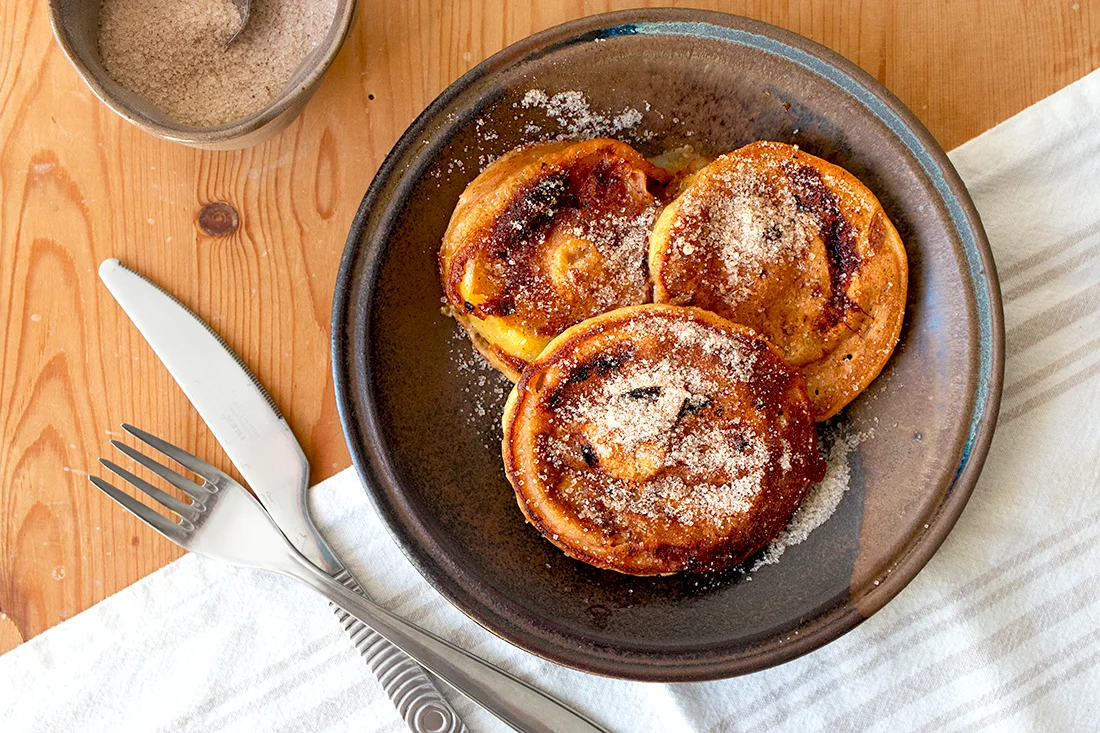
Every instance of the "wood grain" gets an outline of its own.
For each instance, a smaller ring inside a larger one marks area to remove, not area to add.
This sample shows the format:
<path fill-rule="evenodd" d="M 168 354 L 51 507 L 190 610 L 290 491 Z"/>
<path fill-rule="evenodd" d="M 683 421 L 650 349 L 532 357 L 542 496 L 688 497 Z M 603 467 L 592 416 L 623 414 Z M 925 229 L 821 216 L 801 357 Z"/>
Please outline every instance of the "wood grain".
<path fill-rule="evenodd" d="M 321 480 L 349 464 L 334 404 L 328 353 L 330 303 L 337 267 L 352 215 L 374 172 L 403 129 L 449 83 L 492 53 L 534 32 L 582 15 L 659 3 L 441 0 L 363 0 L 355 29 L 304 115 L 283 134 L 249 151 L 201 152 L 146 136 L 112 114 L 89 93 L 52 40 L 43 0 L 0 5 L 0 611 L 8 616 L 0 630 L 0 652 L 51 627 L 178 557 L 179 550 L 109 504 L 85 480 L 121 420 L 130 420 L 228 468 L 224 455 L 144 342 L 97 282 L 96 266 L 115 255 L 165 285 L 214 326 L 255 370 L 286 414 Z M 953 147 L 1100 66 L 1100 1 L 1007 3 L 996 0 L 900 0 L 877 2 L 790 0 L 783 2 L 675 3 L 745 14 L 796 31 L 838 51 L 873 74 L 910 106 L 946 148 Z M 194 224 L 200 208 L 213 201 L 229 201 L 241 212 L 241 228 L 228 238 L 208 238 Z"/>
<path fill-rule="evenodd" d="M 0 655 L 14 648 L 23 642 L 22 636 L 15 624 L 10 618 L 4 614 L 0 614 Z"/>

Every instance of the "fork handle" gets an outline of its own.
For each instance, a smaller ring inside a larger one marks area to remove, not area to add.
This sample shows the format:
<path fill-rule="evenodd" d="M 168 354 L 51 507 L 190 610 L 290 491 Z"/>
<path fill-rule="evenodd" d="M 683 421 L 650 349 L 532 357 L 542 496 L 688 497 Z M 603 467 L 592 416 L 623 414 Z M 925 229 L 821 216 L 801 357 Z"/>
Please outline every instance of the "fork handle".
<path fill-rule="evenodd" d="M 332 606 L 341 625 L 409 728 L 412 733 L 470 733 L 458 714 L 440 692 L 437 685 L 418 664 L 352 615 L 337 606 Z M 360 595 L 366 595 L 356 580 L 345 567 L 337 573 L 329 573 L 336 581 Z"/>
<path fill-rule="evenodd" d="M 519 731 L 526 733 L 609 733 L 606 729 L 513 675 L 418 627 L 346 588 L 318 569 L 296 551 L 293 555 L 294 564 L 280 569 L 283 573 L 303 582 L 361 621 L 444 681 Z"/>

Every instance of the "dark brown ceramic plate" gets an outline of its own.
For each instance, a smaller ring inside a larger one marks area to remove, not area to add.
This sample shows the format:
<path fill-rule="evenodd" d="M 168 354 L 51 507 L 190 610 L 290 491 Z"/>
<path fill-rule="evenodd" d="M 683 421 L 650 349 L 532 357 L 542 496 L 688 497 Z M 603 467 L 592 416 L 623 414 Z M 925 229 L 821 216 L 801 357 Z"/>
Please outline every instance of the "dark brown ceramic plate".
<path fill-rule="evenodd" d="M 1002 383 L 1003 327 L 998 285 L 986 239 L 966 190 L 934 139 L 892 94 L 851 63 L 810 41 L 771 26 L 728 15 L 690 11 L 631 11 L 583 19 L 531 37 L 488 59 L 453 84 L 415 121 L 387 158 L 367 192 L 348 239 L 334 302 L 333 357 L 339 409 L 353 459 L 376 508 L 411 561 L 444 596 L 485 627 L 525 649 L 565 665 L 617 677 L 671 681 L 711 679 L 759 670 L 809 652 L 851 629 L 897 594 L 932 556 L 958 518 L 977 478 L 993 431 Z M 505 392 L 502 380 L 471 366 L 471 349 L 442 312 L 435 256 L 457 196 L 490 157 L 563 128 L 540 106 L 523 106 L 528 91 L 581 91 L 593 111 L 611 120 L 628 108 L 642 115 L 617 135 L 650 155 L 688 142 L 705 154 L 719 154 L 758 139 L 787 141 L 849 169 L 875 192 L 903 236 L 910 258 L 910 297 L 901 344 L 881 377 L 843 413 L 852 430 L 873 433 L 851 456 L 851 487 L 832 518 L 781 558 L 751 574 L 636 578 L 598 570 L 569 559 L 524 523 L 501 467 L 499 415 Z"/>

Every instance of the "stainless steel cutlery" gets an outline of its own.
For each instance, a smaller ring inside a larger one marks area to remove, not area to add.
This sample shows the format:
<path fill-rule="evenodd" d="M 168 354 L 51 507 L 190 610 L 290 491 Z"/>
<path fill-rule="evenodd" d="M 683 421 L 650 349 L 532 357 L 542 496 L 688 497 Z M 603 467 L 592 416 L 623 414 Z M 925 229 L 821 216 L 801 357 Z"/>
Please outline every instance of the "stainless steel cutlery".
<path fill-rule="evenodd" d="M 533 731 L 601 729 L 516 678 L 407 623 L 366 600 L 360 587 L 311 522 L 307 501 L 310 467 L 300 446 L 274 402 L 245 364 L 208 325 L 157 285 L 112 259 L 99 266 L 102 280 L 175 379 L 258 498 L 259 505 L 240 484 L 211 465 L 151 435 L 127 426 L 129 432 L 206 480 L 203 484 L 194 483 L 132 448 L 112 440 L 119 449 L 192 498 L 184 503 L 108 460 L 104 465 L 179 517 L 175 520 L 156 512 L 96 477 L 95 485 L 174 542 L 200 554 L 291 575 L 329 597 L 344 628 L 414 733 L 458 733 L 466 728 L 427 674 L 412 658 L 519 729 Z M 238 513 L 242 524 L 256 534 L 254 543 L 240 534 L 218 532 Z"/>
<path fill-rule="evenodd" d="M 535 733 L 593 733 L 606 731 L 533 686 L 385 610 L 340 583 L 307 560 L 289 542 L 265 510 L 244 487 L 216 467 L 148 433 L 124 423 L 125 431 L 203 479 L 200 484 L 117 440 L 111 444 L 186 495 L 191 501 L 183 502 L 108 459 L 101 459 L 101 464 L 176 516 L 172 519 L 98 477 L 89 477 L 95 486 L 167 538 L 191 552 L 233 564 L 277 572 L 303 582 L 369 626 L 448 683 L 520 731 Z"/>

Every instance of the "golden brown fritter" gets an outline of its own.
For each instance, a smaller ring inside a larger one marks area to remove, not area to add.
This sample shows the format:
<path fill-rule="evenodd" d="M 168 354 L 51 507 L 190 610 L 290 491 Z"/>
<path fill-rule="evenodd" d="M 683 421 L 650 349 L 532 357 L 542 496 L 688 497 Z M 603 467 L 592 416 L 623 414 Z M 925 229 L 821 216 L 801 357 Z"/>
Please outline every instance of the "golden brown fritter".
<path fill-rule="evenodd" d="M 651 296 L 646 261 L 650 231 L 660 209 L 654 194 L 669 177 L 626 144 L 608 139 L 543 143 L 517 148 L 493 163 L 465 189 L 452 216 L 439 256 L 444 292 L 453 314 L 488 360 L 513 380 L 553 337 L 584 319 L 623 306 L 648 302 Z"/>
<path fill-rule="evenodd" d="M 817 420 L 827 419 L 844 407 L 880 373 L 898 341 L 904 314 L 907 284 L 907 259 L 902 241 L 874 195 L 848 171 L 785 144 L 759 141 L 719 158 L 692 176 L 658 219 L 651 238 L 649 261 L 655 301 L 702 307 L 755 330 L 777 347 L 786 360 L 802 369 Z"/>
<path fill-rule="evenodd" d="M 525 516 L 543 535 L 570 556 L 596 566 L 638 575 L 712 571 L 732 566 L 763 548 L 785 525 L 811 484 L 824 478 L 825 464 L 818 451 L 816 430 L 801 374 L 752 331 L 698 308 L 651 304 L 624 308 L 588 320 L 565 331 L 529 366 L 511 393 L 505 409 L 503 451 L 506 472 Z"/>

